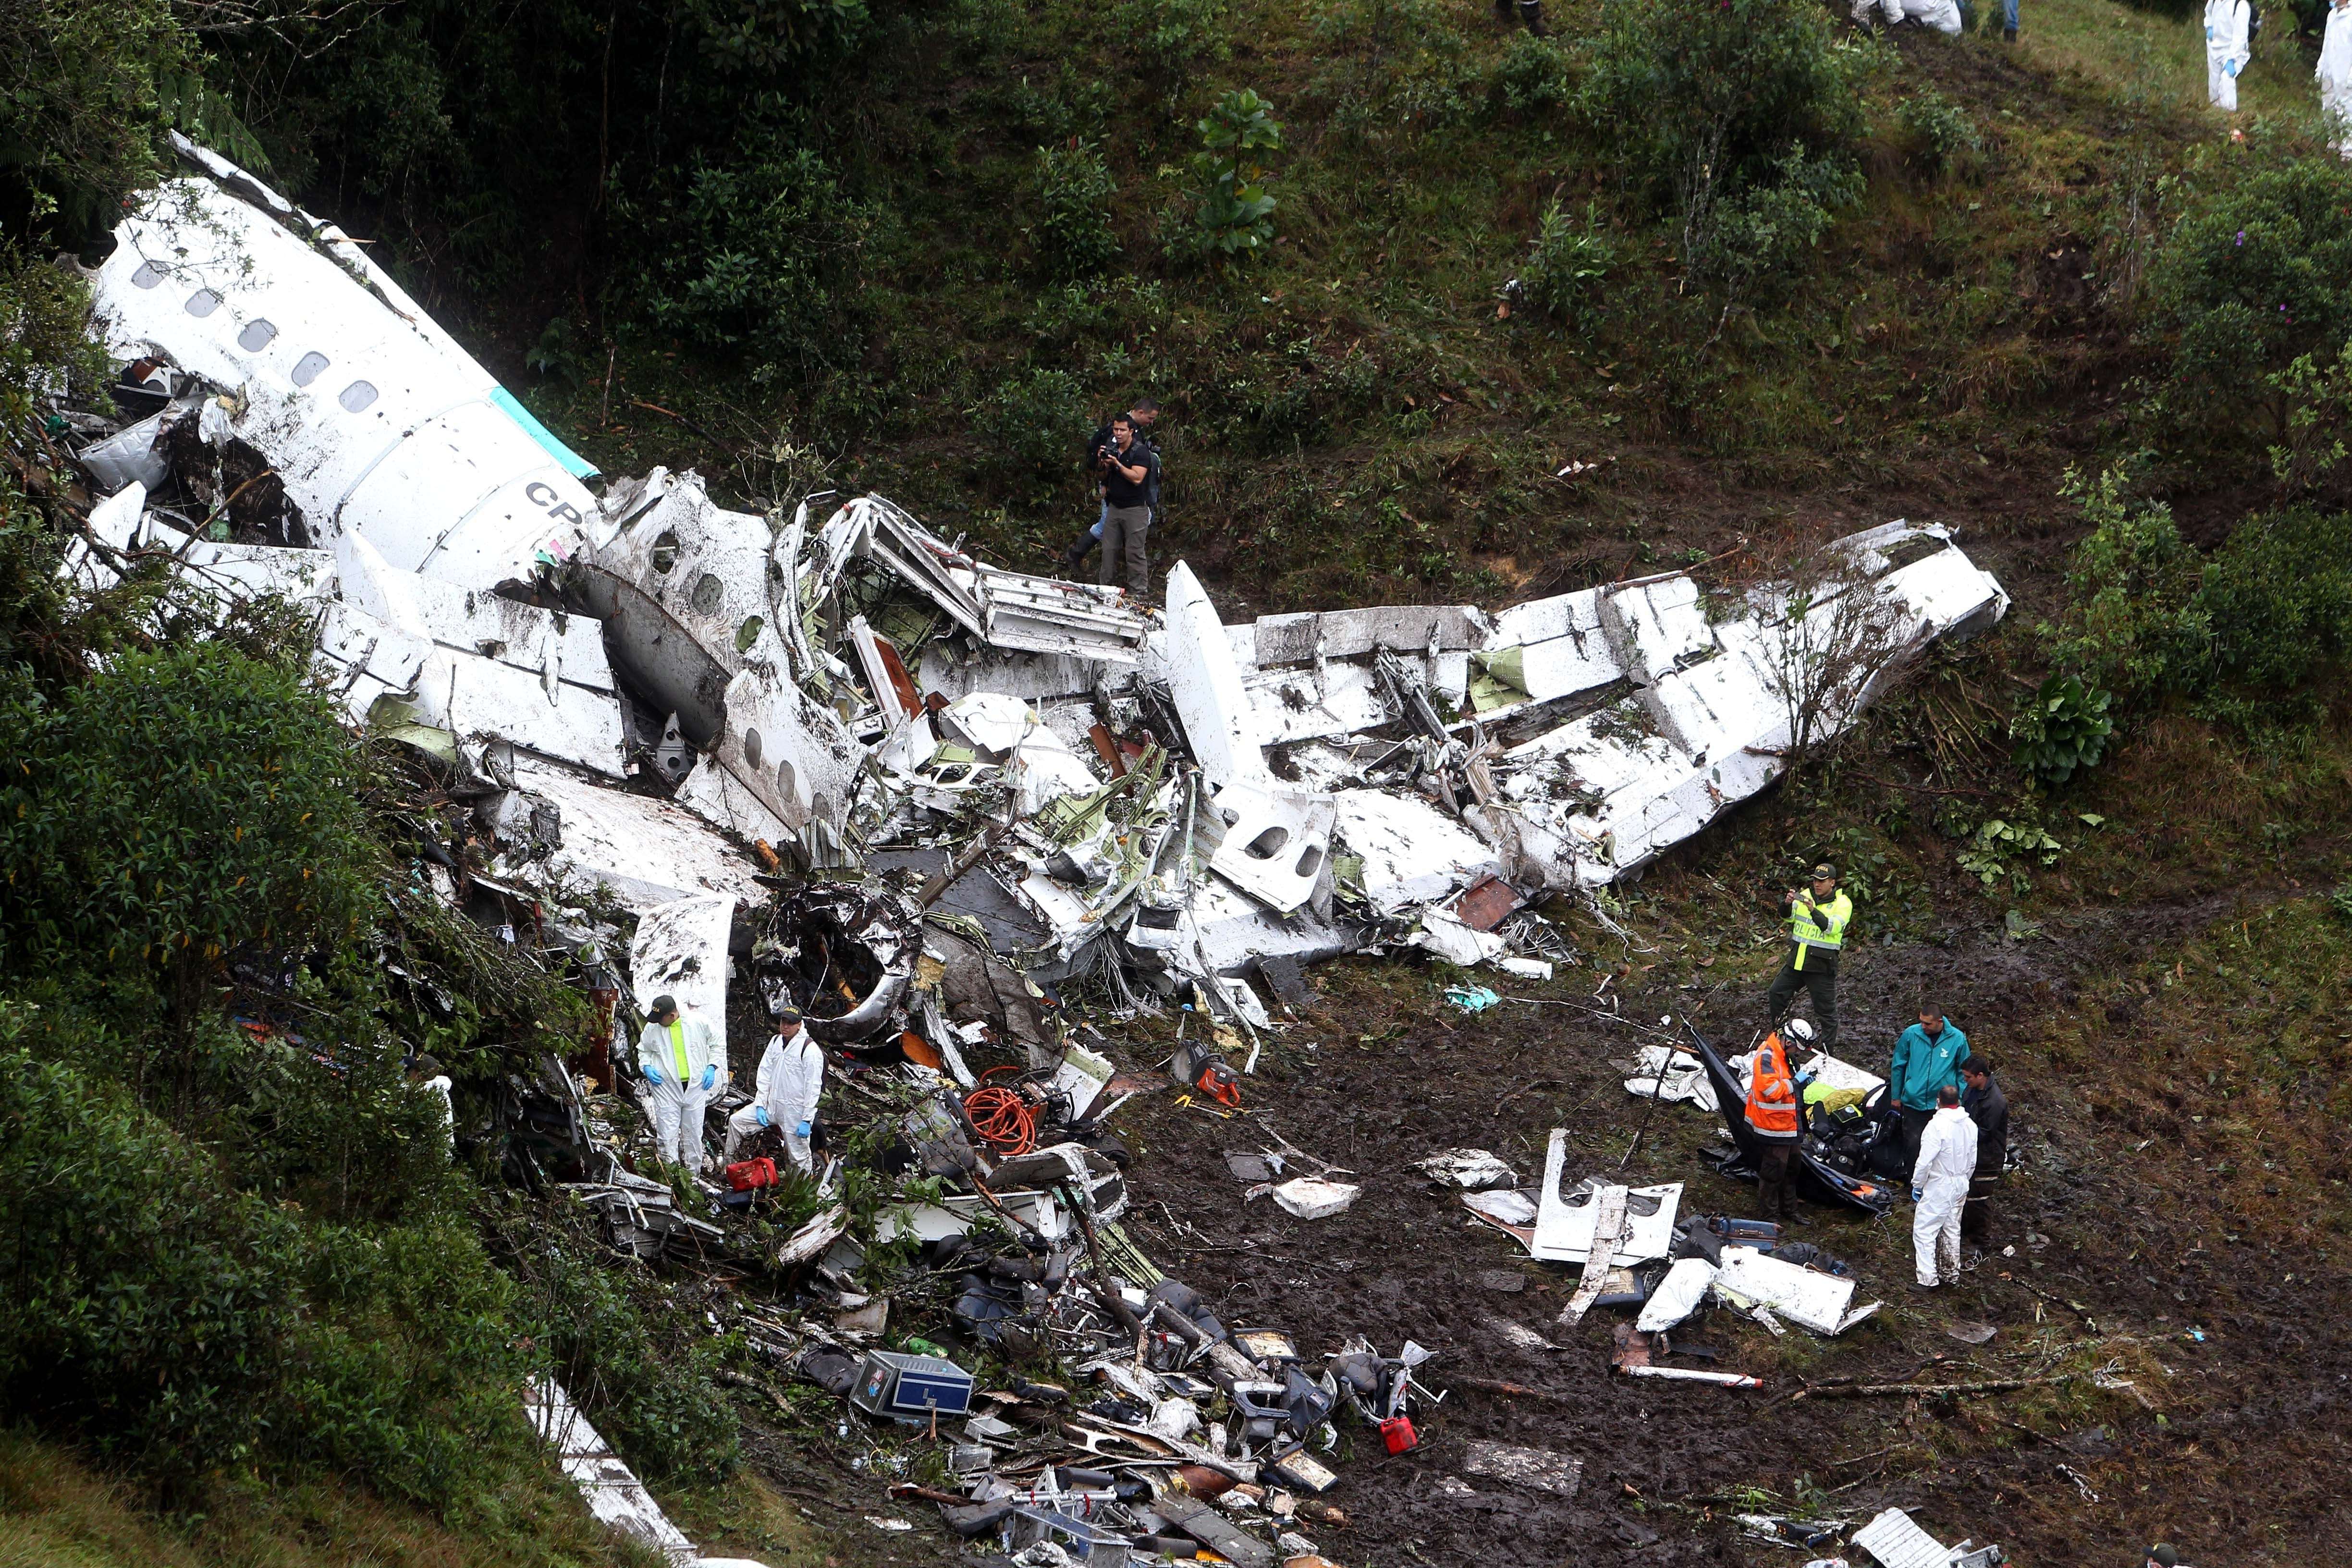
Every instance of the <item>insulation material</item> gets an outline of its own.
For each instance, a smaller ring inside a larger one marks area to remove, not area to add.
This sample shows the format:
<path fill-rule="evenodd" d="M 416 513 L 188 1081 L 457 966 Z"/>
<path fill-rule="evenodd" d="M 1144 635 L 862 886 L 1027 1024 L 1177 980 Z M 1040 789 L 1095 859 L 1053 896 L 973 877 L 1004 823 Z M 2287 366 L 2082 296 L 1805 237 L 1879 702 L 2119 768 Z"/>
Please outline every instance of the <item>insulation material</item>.
<path fill-rule="evenodd" d="M 1703 1258 L 1678 1258 L 1644 1303 L 1633 1327 L 1640 1333 L 1664 1332 L 1677 1326 L 1696 1311 L 1719 1273 L 1717 1267 Z"/>

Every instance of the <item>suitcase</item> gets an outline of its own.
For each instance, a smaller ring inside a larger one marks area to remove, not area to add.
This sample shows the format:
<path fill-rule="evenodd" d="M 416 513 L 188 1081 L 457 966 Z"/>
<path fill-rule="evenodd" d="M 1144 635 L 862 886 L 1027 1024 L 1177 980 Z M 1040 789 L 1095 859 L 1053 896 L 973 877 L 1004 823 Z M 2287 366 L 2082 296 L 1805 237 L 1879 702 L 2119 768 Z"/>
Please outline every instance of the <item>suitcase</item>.
<path fill-rule="evenodd" d="M 974 1387 L 973 1376 L 950 1362 L 936 1357 L 880 1351 L 866 1352 L 849 1398 L 854 1405 L 870 1415 L 900 1421 L 927 1422 L 934 1416 L 961 1415 L 969 1412 Z"/>

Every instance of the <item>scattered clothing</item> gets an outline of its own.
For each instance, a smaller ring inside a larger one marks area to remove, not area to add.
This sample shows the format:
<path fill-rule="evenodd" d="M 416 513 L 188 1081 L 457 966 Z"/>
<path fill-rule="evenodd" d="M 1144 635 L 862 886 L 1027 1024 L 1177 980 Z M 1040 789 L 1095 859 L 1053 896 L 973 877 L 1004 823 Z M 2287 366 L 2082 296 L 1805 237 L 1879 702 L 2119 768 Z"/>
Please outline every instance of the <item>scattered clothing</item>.
<path fill-rule="evenodd" d="M 1959 1270 L 1960 1217 L 1977 1161 L 1978 1131 L 1965 1111 L 1956 1106 L 1938 1109 L 1927 1126 L 1912 1180 L 1919 1194 L 1914 1219 L 1915 1266 L 1919 1285 L 1933 1288 Z"/>

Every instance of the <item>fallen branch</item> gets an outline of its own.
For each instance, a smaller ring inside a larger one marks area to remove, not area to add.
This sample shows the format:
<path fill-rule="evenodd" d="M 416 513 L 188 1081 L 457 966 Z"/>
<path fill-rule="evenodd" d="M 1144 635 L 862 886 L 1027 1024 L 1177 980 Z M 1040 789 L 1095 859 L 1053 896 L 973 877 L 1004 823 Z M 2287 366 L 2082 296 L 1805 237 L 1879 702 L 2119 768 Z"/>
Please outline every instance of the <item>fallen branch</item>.
<path fill-rule="evenodd" d="M 1877 1397 L 1928 1397 L 1977 1395 L 2014 1391 L 2031 1387 L 2061 1384 L 2075 1381 L 2080 1374 L 2065 1373 L 2046 1377 L 1991 1380 L 1963 1384 L 1923 1384 L 1906 1383 L 1809 1387 L 1790 1395 L 1791 1402 L 1802 1400 L 1810 1395 L 1829 1398 Z"/>
<path fill-rule="evenodd" d="M 1542 1390 L 1501 1380 L 1457 1374 L 1450 1378 L 1450 1382 L 1485 1392 L 1507 1397 L 1527 1398 L 1559 1404 L 1574 1403 L 1574 1397 L 1567 1394 Z"/>

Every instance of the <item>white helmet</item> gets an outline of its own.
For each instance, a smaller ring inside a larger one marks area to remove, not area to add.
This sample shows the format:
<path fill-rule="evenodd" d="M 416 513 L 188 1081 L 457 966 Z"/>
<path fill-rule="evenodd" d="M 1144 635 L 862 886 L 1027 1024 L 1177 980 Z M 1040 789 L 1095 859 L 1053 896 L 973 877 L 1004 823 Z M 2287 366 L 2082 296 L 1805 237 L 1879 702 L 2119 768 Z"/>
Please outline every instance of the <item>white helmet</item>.
<path fill-rule="evenodd" d="M 1811 1043 L 1815 1037 L 1814 1027 L 1803 1018 L 1790 1018 L 1782 1026 L 1782 1032 L 1788 1039 L 1800 1043 Z"/>

